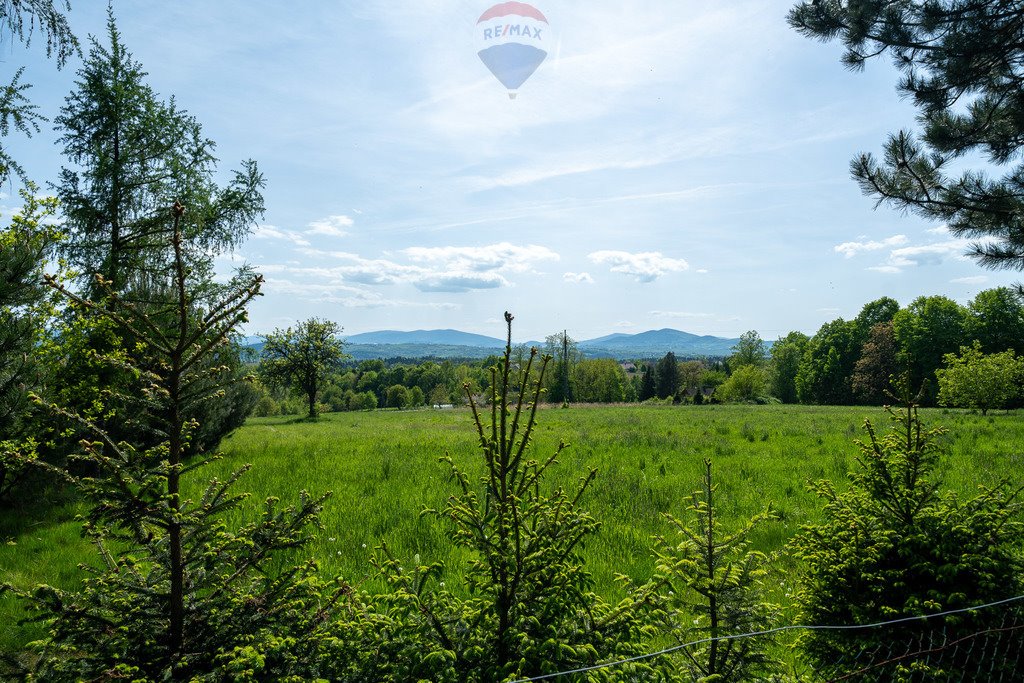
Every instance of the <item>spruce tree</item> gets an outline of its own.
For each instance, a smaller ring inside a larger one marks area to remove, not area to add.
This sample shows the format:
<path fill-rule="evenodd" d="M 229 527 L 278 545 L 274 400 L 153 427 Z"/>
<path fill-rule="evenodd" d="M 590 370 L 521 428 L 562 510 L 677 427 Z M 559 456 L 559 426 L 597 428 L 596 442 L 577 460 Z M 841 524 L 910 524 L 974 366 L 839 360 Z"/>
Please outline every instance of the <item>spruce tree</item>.
<path fill-rule="evenodd" d="M 771 640 L 748 638 L 732 639 L 728 637 L 769 629 L 778 610 L 765 600 L 763 583 L 768 575 L 768 557 L 750 548 L 749 536 L 758 525 L 774 516 L 770 507 L 762 514 L 751 519 L 736 532 L 726 533 L 722 528 L 715 500 L 716 486 L 713 482 L 711 461 L 705 459 L 701 490 L 692 493 L 692 521 L 682 521 L 668 514 L 664 515 L 680 534 L 681 539 L 676 545 L 660 537 L 658 544 L 655 584 L 671 589 L 662 612 L 664 631 L 679 643 L 700 641 L 699 645 L 683 649 L 679 664 L 686 680 L 742 681 L 761 680 L 778 669 L 778 663 L 769 656 Z"/>
<path fill-rule="evenodd" d="M 207 362 L 246 315 L 246 305 L 258 294 L 261 278 L 246 272 L 216 297 L 204 296 L 185 252 L 181 228 L 184 206 L 176 204 L 171 218 L 172 278 L 166 287 L 175 294 L 168 309 L 155 316 L 149 307 L 122 301 L 113 310 L 77 295 L 51 278 L 49 283 L 86 312 L 87 317 L 108 320 L 131 333 L 158 362 L 139 366 L 132 357 L 114 359 L 144 378 L 147 403 L 159 407 L 164 441 L 155 447 L 141 448 L 128 441 L 118 441 L 70 411 L 53 406 L 55 413 L 81 421 L 92 436 L 83 440 L 81 458 L 93 475 L 74 479 L 91 505 L 84 530 L 96 542 L 101 561 L 77 591 L 38 586 L 28 596 L 39 620 L 49 625 L 49 637 L 40 644 L 34 675 L 40 680 L 175 680 L 280 679 L 290 675 L 311 677 L 306 650 L 317 643 L 317 634 L 339 594 L 322 595 L 311 563 L 278 570 L 273 567 L 277 552 L 303 545 L 324 501 L 301 492 L 297 506 L 282 507 L 275 498 L 268 499 L 258 519 L 231 532 L 223 520 L 247 496 L 231 491 L 248 466 L 224 481 L 213 480 L 193 498 L 184 483 L 211 459 L 186 462 L 185 457 L 197 424 L 189 416 L 235 379 Z"/>
<path fill-rule="evenodd" d="M 17 483 L 28 471 L 28 464 L 36 458 L 40 431 L 33 418 L 28 392 L 39 390 L 42 371 L 37 356 L 37 347 L 46 341 L 45 327 L 49 312 L 42 285 L 42 277 L 48 253 L 58 235 L 58 229 L 47 224 L 56 211 L 56 202 L 51 198 L 36 197 L 36 188 L 31 184 L 21 192 L 24 208 L 12 217 L 10 225 L 0 231 L 0 504 L 7 503 Z"/>
<path fill-rule="evenodd" d="M 806 525 L 790 546 L 804 567 L 798 599 L 805 623 L 846 629 L 809 631 L 802 644 L 813 666 L 826 678 L 847 677 L 857 680 L 1009 680 L 1021 654 L 1020 637 L 1000 634 L 1001 612 L 984 611 L 927 619 L 923 616 L 980 605 L 1022 594 L 1021 560 L 1018 552 L 1024 533 L 1019 517 L 1021 489 L 1004 480 L 968 500 L 942 490 L 936 471 L 943 453 L 941 428 L 925 429 L 917 409 L 922 393 L 912 397 L 905 375 L 898 389 L 903 408 L 887 408 L 893 429 L 881 436 L 870 421 L 865 421 L 867 440 L 859 442 L 860 454 L 846 490 L 824 480 L 811 487 L 825 501 L 821 523 Z M 885 628 L 848 628 L 903 618 L 916 618 Z"/>
<path fill-rule="evenodd" d="M 444 586 L 444 567 L 415 560 L 407 568 L 384 547 L 376 559 L 393 590 L 376 601 L 372 616 L 382 637 L 359 649 L 372 649 L 391 662 L 373 662 L 374 672 L 351 680 L 507 681 L 585 666 L 636 653 L 642 635 L 649 635 L 642 613 L 655 599 L 646 587 L 632 591 L 618 606 L 609 605 L 592 591 L 592 581 L 579 552 L 599 523 L 581 507 L 581 501 L 597 474 L 592 470 L 583 476 L 576 491 L 550 490 L 544 479 L 565 449 L 564 442 L 538 460 L 530 454 L 549 356 L 539 360 L 539 372 L 533 372 L 539 356 L 535 348 L 514 378 L 510 314 L 505 314 L 508 332 L 504 357 L 490 372 L 489 415 L 484 415 L 466 386 L 482 460 L 478 479 L 456 465 L 450 456 L 444 457 L 457 488 L 442 509 L 424 511 L 448 523 L 454 543 L 466 551 L 469 558 L 462 592 Z M 612 680 L 654 680 L 647 664 L 636 664 L 607 671 Z"/>

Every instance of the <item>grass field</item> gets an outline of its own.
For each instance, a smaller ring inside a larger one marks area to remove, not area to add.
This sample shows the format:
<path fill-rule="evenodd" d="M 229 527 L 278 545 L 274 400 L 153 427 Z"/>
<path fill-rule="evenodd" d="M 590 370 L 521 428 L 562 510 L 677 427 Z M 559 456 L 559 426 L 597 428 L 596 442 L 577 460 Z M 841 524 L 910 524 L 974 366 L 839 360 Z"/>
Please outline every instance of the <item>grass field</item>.
<path fill-rule="evenodd" d="M 593 466 L 599 475 L 583 504 L 603 525 L 584 551 L 598 591 L 612 600 L 620 595 L 613 576 L 620 572 L 642 582 L 652 571 L 652 537 L 670 532 L 660 513 L 684 516 L 690 492 L 699 486 L 702 458 L 713 459 L 719 490 L 716 501 L 725 524 L 737 523 L 773 504 L 780 519 L 762 527 L 753 543 L 766 552 L 781 551 L 790 537 L 820 514 L 820 502 L 807 491 L 807 482 L 824 477 L 842 483 L 858 452 L 853 440 L 862 437 L 865 417 L 879 424 L 887 419 L 882 409 L 791 406 L 610 406 L 542 409 L 534 439 L 537 458 L 553 450 L 561 438 L 571 445 L 549 477 L 552 486 L 572 487 Z M 469 472 L 480 472 L 469 410 L 331 413 L 312 423 L 286 418 L 253 419 L 223 443 L 224 458 L 190 479 L 193 494 L 211 477 L 223 478 L 245 462 L 255 465 L 238 486 L 252 492 L 251 507 L 270 495 L 292 502 L 301 488 L 315 494 L 333 492 L 322 518 L 324 528 L 301 554 L 316 556 L 324 572 L 372 590 L 377 586 L 368 560 L 374 547 L 385 541 L 398 557 L 444 562 L 450 575 L 460 573 L 466 558 L 450 545 L 450 526 L 437 518 L 419 515 L 424 507 L 437 508 L 454 489 L 445 466 L 437 461 L 446 451 Z M 72 519 L 82 508 L 71 500 L 0 513 L 0 581 L 27 587 L 42 582 L 71 587 L 81 574 L 77 564 L 93 562 L 95 551 L 79 536 L 80 524 Z M 923 412 L 926 423 L 949 428 L 939 472 L 947 488 L 967 495 L 1004 477 L 1021 480 L 1024 460 L 1024 414 L 981 415 L 933 410 Z M 16 626 L 23 613 L 11 596 L 0 597 L 0 651 L 16 648 L 41 634 L 39 626 Z M 780 580 L 773 583 L 776 601 L 786 604 L 796 568 L 784 554 L 779 559 Z"/>

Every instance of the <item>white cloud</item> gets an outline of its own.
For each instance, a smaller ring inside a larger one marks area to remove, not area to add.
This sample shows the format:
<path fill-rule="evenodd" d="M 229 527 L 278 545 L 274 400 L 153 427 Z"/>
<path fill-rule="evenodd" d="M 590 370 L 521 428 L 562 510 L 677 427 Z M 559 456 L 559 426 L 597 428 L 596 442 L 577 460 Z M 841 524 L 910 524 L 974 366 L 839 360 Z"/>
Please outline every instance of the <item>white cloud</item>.
<path fill-rule="evenodd" d="M 334 237 L 345 237 L 348 233 L 345 229 L 353 226 L 353 221 L 350 217 L 343 215 L 332 215 L 325 218 L 314 221 L 309 224 L 309 229 L 305 231 L 305 234 L 312 235 L 324 235 Z"/>
<path fill-rule="evenodd" d="M 890 253 L 889 264 L 900 267 L 924 265 L 938 265 L 948 257 L 961 255 L 967 245 L 966 241 L 956 240 L 926 245 L 906 247 L 894 250 Z"/>
<path fill-rule="evenodd" d="M 904 235 L 898 234 L 880 241 L 856 241 L 846 242 L 835 246 L 834 251 L 843 254 L 845 258 L 849 259 L 861 252 L 872 251 L 899 246 L 908 242 L 908 238 Z"/>
<path fill-rule="evenodd" d="M 972 285 L 985 283 L 989 280 L 988 276 L 979 275 L 977 276 L 970 276 L 958 278 L 950 280 L 951 283 Z"/>
<path fill-rule="evenodd" d="M 603 250 L 590 253 L 588 257 L 593 263 L 608 265 L 611 271 L 631 275 L 639 282 L 652 282 L 667 273 L 687 271 L 690 265 L 684 260 L 667 257 L 659 252 L 646 252 L 632 253 L 623 251 Z"/>
<path fill-rule="evenodd" d="M 503 277 L 495 273 L 476 273 L 465 272 L 461 273 L 453 273 L 433 274 L 419 279 L 413 284 L 422 292 L 442 292 L 461 293 L 481 289 L 494 289 L 511 284 Z"/>
<path fill-rule="evenodd" d="M 592 276 L 586 272 L 575 273 L 571 272 L 566 272 L 563 276 L 564 281 L 577 284 L 592 284 L 595 282 Z"/>
<path fill-rule="evenodd" d="M 898 273 L 903 272 L 901 268 L 894 266 L 889 266 L 884 265 L 880 266 L 867 267 L 867 270 L 883 273 L 890 274 Z"/>
<path fill-rule="evenodd" d="M 482 272 L 490 271 L 507 272 L 526 272 L 532 269 L 536 263 L 543 261 L 556 261 L 560 258 L 558 254 L 545 247 L 534 245 L 521 246 L 504 242 L 478 247 L 458 247 L 454 246 L 436 247 L 410 247 L 401 251 L 412 261 L 439 264 L 447 271 Z"/>
<path fill-rule="evenodd" d="M 285 273 L 300 277 L 325 279 L 334 282 L 376 286 L 408 284 L 423 292 L 443 292 L 462 293 L 474 290 L 493 289 L 513 285 L 504 275 L 529 271 L 536 263 L 546 260 L 558 260 L 559 256 L 547 248 L 534 245 L 519 246 L 505 242 L 482 247 L 412 247 L 399 252 L 417 263 L 409 264 L 387 259 L 367 259 L 353 253 L 341 251 L 322 251 L 307 247 L 299 248 L 299 252 L 310 257 L 333 259 L 343 264 L 328 266 L 297 266 L 270 264 L 261 267 L 264 273 Z"/>
<path fill-rule="evenodd" d="M 636 327 L 634 323 L 630 321 L 620 321 L 613 324 L 613 327 L 618 328 L 631 328 Z"/>
<path fill-rule="evenodd" d="M 263 224 L 256 227 L 253 236 L 256 239 L 273 239 L 289 241 L 296 245 L 306 247 L 310 246 L 310 242 L 301 235 L 290 231 L 280 229 L 274 225 Z"/>

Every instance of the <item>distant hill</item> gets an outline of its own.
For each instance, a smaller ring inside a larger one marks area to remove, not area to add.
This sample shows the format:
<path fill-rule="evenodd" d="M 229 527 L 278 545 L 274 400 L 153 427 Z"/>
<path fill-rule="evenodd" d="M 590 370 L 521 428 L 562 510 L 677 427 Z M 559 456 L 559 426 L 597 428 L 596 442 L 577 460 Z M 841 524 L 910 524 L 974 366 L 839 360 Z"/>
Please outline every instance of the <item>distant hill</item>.
<path fill-rule="evenodd" d="M 442 330 L 418 330 L 406 332 L 389 330 L 363 333 L 344 337 L 347 344 L 364 345 L 423 345 L 466 346 L 493 349 L 500 349 L 505 345 L 503 340 L 482 335 L 463 332 L 451 329 Z"/>
<path fill-rule="evenodd" d="M 344 336 L 346 353 L 356 360 L 402 358 L 413 359 L 431 357 L 437 358 L 482 359 L 501 352 L 505 342 L 501 339 L 449 329 L 404 331 L 387 330 Z M 579 342 L 579 348 L 589 358 L 605 357 L 623 360 L 659 358 L 671 350 L 679 357 L 728 356 L 739 339 L 724 338 L 707 335 L 701 336 L 668 328 L 633 334 L 617 333 Z M 245 339 L 247 346 L 256 354 L 262 347 L 262 336 L 252 336 Z M 528 341 L 525 346 L 543 346 L 542 342 Z"/>
<path fill-rule="evenodd" d="M 732 348 L 740 340 L 707 335 L 701 336 L 669 328 L 659 329 L 633 334 L 613 334 L 580 342 L 579 347 L 586 355 L 593 356 L 624 358 L 641 358 L 660 357 L 671 350 L 678 356 L 725 356 L 732 353 Z"/>

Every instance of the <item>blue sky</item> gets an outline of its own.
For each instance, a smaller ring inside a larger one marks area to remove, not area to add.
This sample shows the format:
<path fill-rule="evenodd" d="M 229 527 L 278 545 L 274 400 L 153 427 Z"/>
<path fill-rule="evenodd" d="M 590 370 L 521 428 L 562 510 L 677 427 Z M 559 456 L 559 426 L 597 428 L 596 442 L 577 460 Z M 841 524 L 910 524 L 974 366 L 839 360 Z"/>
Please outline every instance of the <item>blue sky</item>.
<path fill-rule="evenodd" d="M 313 316 L 335 319 L 349 334 L 381 329 L 453 328 L 500 337 L 502 311 L 516 314 L 516 339 L 539 338 L 566 328 L 577 339 L 664 327 L 731 337 L 753 328 L 770 340 L 796 329 L 812 334 L 824 321 L 856 315 L 863 303 L 887 294 L 905 304 L 921 294 L 943 294 L 965 303 L 981 289 L 1013 283 L 1018 274 L 983 270 L 962 255 L 966 246 L 937 225 L 872 204 L 849 178 L 848 163 L 858 151 L 879 151 L 888 132 L 914 124 L 914 110 L 895 93 L 896 74 L 886 61 L 852 74 L 839 64 L 840 46 L 804 39 L 785 25 L 787 2 L 732 0 L 728 3 L 580 0 L 534 1 L 550 22 L 548 58 L 512 99 L 476 56 L 475 21 L 492 3 L 463 0 L 326 2 L 119 0 L 114 7 L 125 43 L 149 73 L 149 85 L 196 116 L 217 146 L 224 176 L 244 158 L 256 159 L 267 178 L 267 215 L 242 249 L 221 261 L 222 271 L 246 260 L 266 275 L 265 295 L 252 307 L 249 333 L 265 332 Z M 3 40 L 0 72 L 25 66 L 33 100 L 51 116 L 71 89 L 76 63 L 58 72 L 36 44 L 27 50 Z M 8 145 L 38 182 L 53 180 L 61 163 L 50 129 L 28 141 L 10 140 Z M 77 0 L 69 17 L 78 35 L 104 35 L 105 2 Z"/>

